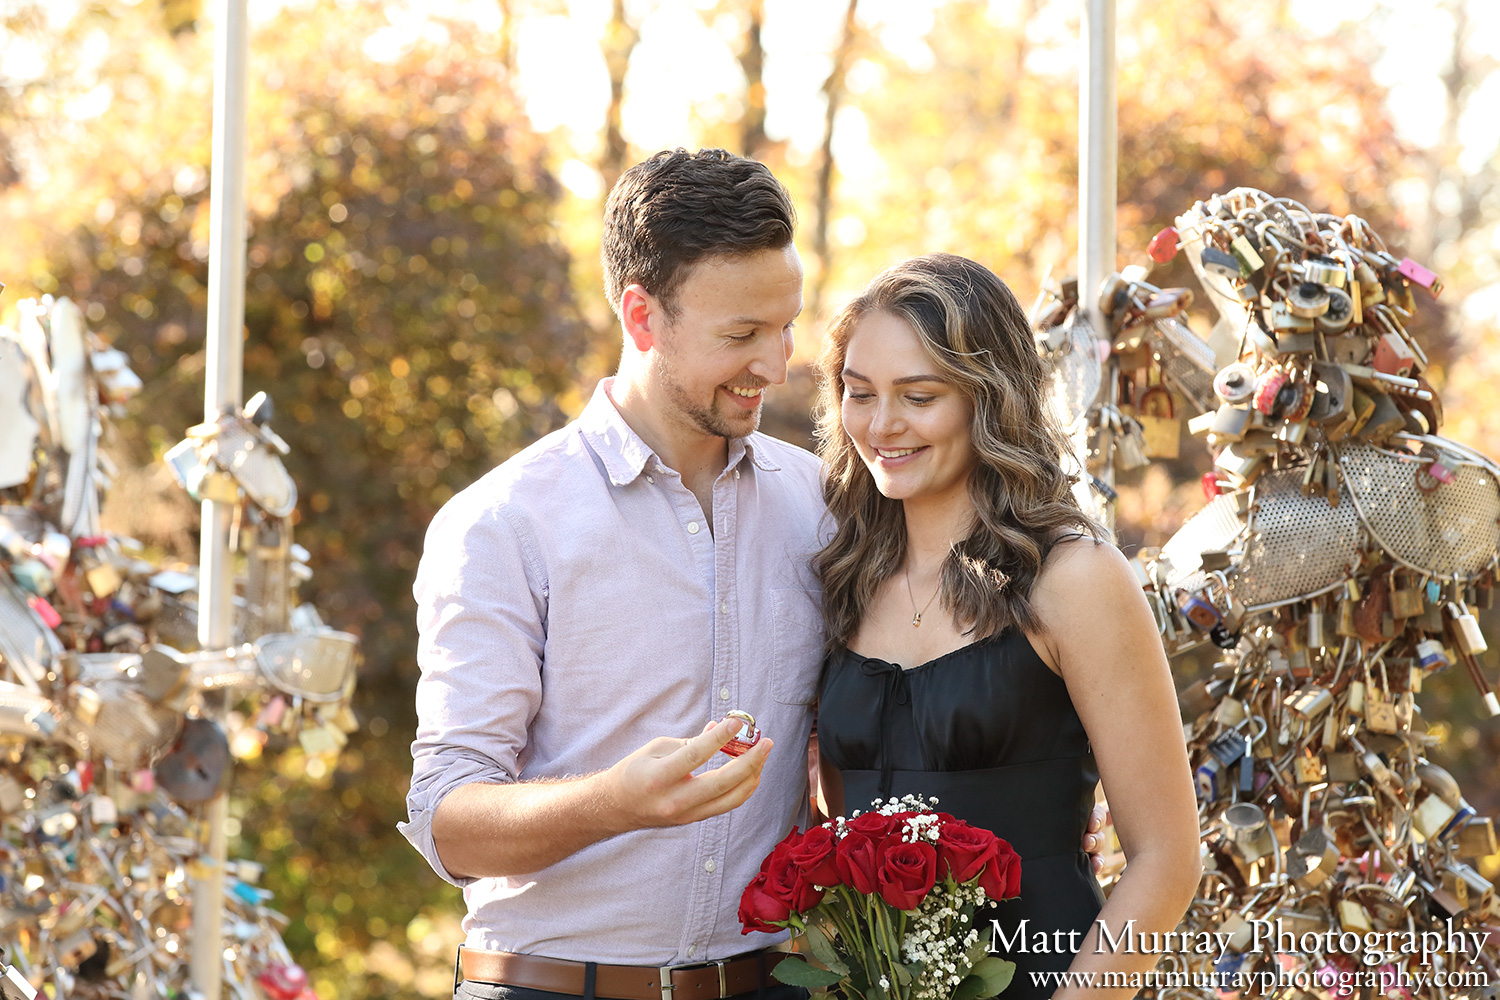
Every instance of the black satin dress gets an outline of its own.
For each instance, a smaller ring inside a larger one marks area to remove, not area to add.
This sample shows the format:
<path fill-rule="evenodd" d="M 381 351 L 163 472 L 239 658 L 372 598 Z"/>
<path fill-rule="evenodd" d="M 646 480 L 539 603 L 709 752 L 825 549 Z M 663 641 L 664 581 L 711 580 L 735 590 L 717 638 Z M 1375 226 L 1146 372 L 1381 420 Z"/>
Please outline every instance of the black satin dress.
<path fill-rule="evenodd" d="M 1032 984 L 1028 971 L 1066 971 L 1072 960 L 1068 931 L 1079 931 L 1073 941 L 1082 942 L 1102 907 L 1103 897 L 1081 845 L 1099 777 L 1088 739 L 1062 680 L 1045 665 L 1021 630 L 1012 628 L 992 639 L 974 643 L 909 670 L 841 648 L 831 659 L 825 672 L 818 713 L 819 751 L 842 773 L 845 813 L 867 810 L 873 799 L 914 793 L 939 799 L 937 808 L 1006 839 L 1021 857 L 1021 897 L 994 905 L 981 919 L 996 919 L 1008 938 L 1023 928 L 1027 947 L 1044 931 L 1053 952 L 1004 948 L 997 938 L 996 949 L 1017 964 L 1016 976 L 1000 1000 L 1050 997 L 1060 987 L 1054 982 Z"/>

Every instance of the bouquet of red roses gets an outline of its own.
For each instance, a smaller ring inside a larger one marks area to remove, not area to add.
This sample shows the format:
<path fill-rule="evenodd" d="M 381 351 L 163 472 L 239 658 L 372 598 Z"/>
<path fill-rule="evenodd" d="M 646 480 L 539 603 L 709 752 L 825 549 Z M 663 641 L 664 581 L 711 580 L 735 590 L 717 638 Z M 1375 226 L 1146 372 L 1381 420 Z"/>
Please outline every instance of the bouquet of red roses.
<path fill-rule="evenodd" d="M 872 811 L 791 833 L 772 851 L 742 896 L 739 914 L 744 933 L 791 928 L 802 933 L 815 964 L 794 956 L 779 963 L 772 974 L 782 982 L 806 987 L 818 994 L 838 985 L 849 1000 L 979 1000 L 996 995 L 1010 983 L 1015 964 L 990 954 L 989 932 L 975 926 L 975 913 L 988 900 L 1008 899 L 1019 895 L 1020 859 L 1005 840 L 931 808 L 936 802 L 909 796 L 873 804 Z"/>

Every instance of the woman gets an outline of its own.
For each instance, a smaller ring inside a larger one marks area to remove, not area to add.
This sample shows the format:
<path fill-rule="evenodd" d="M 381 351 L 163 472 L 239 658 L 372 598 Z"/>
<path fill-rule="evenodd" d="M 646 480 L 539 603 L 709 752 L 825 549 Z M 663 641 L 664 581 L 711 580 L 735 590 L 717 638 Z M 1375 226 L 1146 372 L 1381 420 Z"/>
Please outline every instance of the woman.
<path fill-rule="evenodd" d="M 916 793 L 940 799 L 939 808 L 1006 838 L 1022 857 L 1021 899 L 999 904 L 993 913 L 1006 940 L 994 944 L 1018 965 L 1006 1000 L 1049 996 L 1103 999 L 1110 992 L 1032 980 L 1030 971 L 1145 971 L 1157 957 L 1126 946 L 1120 936 L 1175 929 L 1199 883 L 1198 821 L 1171 677 L 1152 615 L 1130 565 L 1070 496 L 1071 481 L 1058 464 L 1064 441 L 1044 415 L 1042 366 L 1022 310 L 1010 290 L 989 270 L 962 257 L 934 253 L 884 270 L 835 320 L 821 361 L 820 440 L 828 475 L 824 491 L 837 531 L 816 559 L 831 650 L 817 718 L 822 768 L 831 810 L 866 809 L 873 798 Z M 1129 866 L 1105 905 L 1080 844 L 1098 779 L 1102 777 Z"/>

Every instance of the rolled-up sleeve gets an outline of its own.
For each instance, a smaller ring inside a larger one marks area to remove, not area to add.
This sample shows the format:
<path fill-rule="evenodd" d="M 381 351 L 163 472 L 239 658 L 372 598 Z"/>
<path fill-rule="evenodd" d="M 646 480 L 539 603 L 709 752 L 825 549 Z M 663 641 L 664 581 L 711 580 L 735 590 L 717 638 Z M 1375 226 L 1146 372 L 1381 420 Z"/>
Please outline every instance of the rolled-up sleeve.
<path fill-rule="evenodd" d="M 433 814 L 447 793 L 467 783 L 508 783 L 518 779 L 527 731 L 541 703 L 541 667 L 546 625 L 547 581 L 520 517 L 489 493 L 488 503 L 477 502 L 477 491 L 465 491 L 443 508 L 429 527 L 414 588 L 417 606 L 419 679 L 416 690 L 417 728 L 412 748 L 413 774 L 407 800 L 408 820 L 397 827 L 443 879 L 462 888 L 475 880 L 451 875 L 440 861 L 432 833 Z"/>

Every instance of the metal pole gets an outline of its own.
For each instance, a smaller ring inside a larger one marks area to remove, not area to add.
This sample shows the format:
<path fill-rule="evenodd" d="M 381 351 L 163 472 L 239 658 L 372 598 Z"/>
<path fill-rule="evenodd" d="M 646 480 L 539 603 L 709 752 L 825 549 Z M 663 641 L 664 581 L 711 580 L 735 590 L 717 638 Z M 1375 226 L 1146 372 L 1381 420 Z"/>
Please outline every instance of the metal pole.
<path fill-rule="evenodd" d="M 1101 282 L 1115 270 L 1117 185 L 1117 117 L 1115 48 L 1116 0 L 1083 0 L 1081 25 L 1079 133 L 1079 302 L 1096 334 L 1108 338 L 1108 327 L 1097 303 Z M 1112 359 L 1105 367 L 1106 401 L 1113 402 L 1117 367 Z M 1106 463 L 1100 477 L 1111 487 L 1114 482 L 1112 464 Z M 1113 506 L 1103 506 L 1108 527 L 1113 528 Z M 1100 446 L 1110 447 L 1107 438 Z"/>
<path fill-rule="evenodd" d="M 215 72 L 213 117 L 205 422 L 242 406 L 243 331 L 246 254 L 245 179 L 245 137 L 248 48 L 247 0 L 215 0 Z M 194 989 L 208 1000 L 219 1000 L 222 993 L 222 918 L 226 845 L 227 795 L 220 795 L 205 807 L 207 842 L 193 890 L 193 934 L 190 971 Z M 201 520 L 198 640 L 203 648 L 226 648 L 234 644 L 233 593 L 233 557 L 228 545 L 234 504 L 204 500 Z M 206 705 L 208 712 L 221 716 L 225 708 L 222 694 Z"/>

